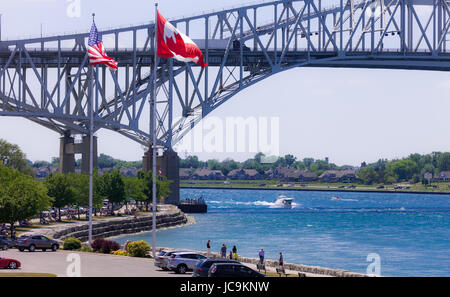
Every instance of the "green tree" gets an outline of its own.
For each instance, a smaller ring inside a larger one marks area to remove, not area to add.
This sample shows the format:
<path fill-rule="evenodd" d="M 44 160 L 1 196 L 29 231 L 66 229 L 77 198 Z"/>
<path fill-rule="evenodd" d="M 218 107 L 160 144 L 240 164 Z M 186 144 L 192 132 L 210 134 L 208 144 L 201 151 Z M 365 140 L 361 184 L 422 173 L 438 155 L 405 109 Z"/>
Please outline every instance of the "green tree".
<path fill-rule="evenodd" d="M 369 184 L 369 185 L 374 183 L 378 180 L 378 176 L 374 168 L 370 166 L 368 166 L 361 168 L 361 169 L 358 173 L 358 177 L 361 179 L 364 184 Z"/>
<path fill-rule="evenodd" d="M 145 201 L 146 197 L 144 193 L 145 187 L 145 185 L 144 180 L 140 179 L 136 177 L 126 177 L 122 180 L 124 180 L 125 192 L 127 199 L 130 198 L 136 201 Z"/>
<path fill-rule="evenodd" d="M 59 219 L 61 221 L 61 213 L 60 209 L 67 205 L 73 205 L 75 202 L 75 192 L 69 181 L 67 176 L 58 172 L 54 174 L 51 174 L 45 178 L 44 183 L 48 190 L 48 195 L 53 198 L 53 202 L 52 206 L 58 209 Z"/>
<path fill-rule="evenodd" d="M 139 179 L 143 180 L 144 184 L 144 190 L 145 200 L 141 201 L 144 201 L 146 205 L 146 209 L 148 212 L 148 207 L 150 202 L 152 201 L 153 195 L 152 196 L 153 190 L 153 184 L 152 171 L 145 172 L 141 171 L 137 174 Z M 171 192 L 170 189 L 170 185 L 172 181 L 167 179 L 166 177 L 161 175 L 157 175 L 156 189 L 157 191 L 156 196 L 159 201 L 164 197 L 169 196 Z"/>
<path fill-rule="evenodd" d="M 114 210 L 114 204 L 125 202 L 126 198 L 125 185 L 122 176 L 118 170 L 114 170 L 111 172 L 107 172 L 102 175 L 99 179 L 99 190 L 101 195 L 109 200 L 112 204 Z"/>
<path fill-rule="evenodd" d="M 19 172 L 11 168 L 0 165 L 0 222 L 9 223 L 13 227 L 16 221 L 32 219 L 40 212 L 48 209 L 52 203 L 52 199 L 47 194 L 47 188 L 41 183 L 35 180 L 30 176 Z"/>
<path fill-rule="evenodd" d="M 0 138 L 0 165 L 2 165 L 16 169 L 21 172 L 25 173 L 29 175 L 33 175 L 32 169 L 28 166 L 25 154 L 21 150 L 18 145 L 11 144 Z"/>
<path fill-rule="evenodd" d="M 102 169 L 105 168 L 114 168 L 117 162 L 113 157 L 104 154 L 100 154 L 100 155 L 98 158 L 98 167 Z"/>
<path fill-rule="evenodd" d="M 440 171 L 446 171 L 450 170 L 450 153 L 446 152 L 441 154 L 437 157 L 437 166 L 436 166 L 439 170 Z"/>
<path fill-rule="evenodd" d="M 419 172 L 418 170 L 418 166 L 414 161 L 407 159 L 403 159 L 405 160 L 398 160 L 390 162 L 386 164 L 386 170 L 388 175 L 394 177 L 397 181 L 400 180 L 407 180 L 411 179 L 413 175 Z"/>
<path fill-rule="evenodd" d="M 79 207 L 89 207 L 89 175 L 85 174 L 69 173 L 68 172 L 67 177 L 74 190 L 74 196 L 75 204 Z M 100 180 L 97 172 L 94 172 L 93 177 L 93 208 L 98 209 L 102 207 L 102 203 L 105 198 L 102 194 L 100 188 Z"/>
<path fill-rule="evenodd" d="M 284 160 L 285 158 L 286 164 L 287 166 L 291 166 L 295 163 L 296 159 L 296 157 L 290 154 L 286 154 L 288 155 L 285 155 Z"/>

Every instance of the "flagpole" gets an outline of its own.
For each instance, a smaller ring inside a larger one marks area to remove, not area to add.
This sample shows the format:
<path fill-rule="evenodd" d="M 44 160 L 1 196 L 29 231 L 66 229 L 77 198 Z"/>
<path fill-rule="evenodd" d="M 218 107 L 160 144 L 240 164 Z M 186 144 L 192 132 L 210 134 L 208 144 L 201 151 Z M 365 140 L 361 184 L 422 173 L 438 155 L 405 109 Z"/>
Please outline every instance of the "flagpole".
<path fill-rule="evenodd" d="M 89 161 L 89 222 L 88 241 L 90 247 L 92 244 L 92 219 L 93 197 L 93 142 L 94 122 L 94 118 L 93 95 L 93 66 L 89 64 L 89 72 L 88 76 L 89 84 L 89 88 L 90 124 L 89 133 L 90 139 L 89 156 L 90 154 Z M 94 22 L 95 14 L 96 13 L 92 13 L 93 20 Z"/>
<path fill-rule="evenodd" d="M 155 260 L 156 254 L 156 201 L 156 194 L 157 189 L 156 184 L 156 156 L 157 152 L 156 121 L 156 86 L 157 64 L 157 48 L 158 44 L 157 40 L 158 30 L 158 21 L 157 14 L 158 4 L 156 1 L 155 6 L 155 37 L 154 58 L 153 81 L 153 90 L 151 109 L 152 107 L 151 113 L 152 111 L 151 122 L 153 139 L 152 142 L 152 255 Z"/>

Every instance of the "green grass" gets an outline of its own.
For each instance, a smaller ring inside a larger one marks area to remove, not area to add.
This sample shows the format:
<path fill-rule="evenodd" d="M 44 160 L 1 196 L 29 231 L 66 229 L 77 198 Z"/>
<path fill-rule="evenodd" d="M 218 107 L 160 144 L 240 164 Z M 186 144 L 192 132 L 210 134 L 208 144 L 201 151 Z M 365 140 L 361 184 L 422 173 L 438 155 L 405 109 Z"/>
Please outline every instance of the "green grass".
<path fill-rule="evenodd" d="M 0 277 L 56 277 L 58 276 L 54 274 L 42 273 L 23 273 L 19 272 L 19 273 L 10 272 L 6 273 L 1 273 L 0 271 Z"/>

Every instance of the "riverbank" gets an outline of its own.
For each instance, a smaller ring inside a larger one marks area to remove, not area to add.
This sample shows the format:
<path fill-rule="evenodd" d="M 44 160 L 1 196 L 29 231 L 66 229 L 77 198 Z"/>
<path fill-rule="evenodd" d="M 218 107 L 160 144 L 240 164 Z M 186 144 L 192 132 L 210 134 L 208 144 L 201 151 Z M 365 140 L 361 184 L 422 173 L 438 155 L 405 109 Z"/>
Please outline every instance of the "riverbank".
<path fill-rule="evenodd" d="M 338 184 L 334 185 L 296 184 L 284 183 L 286 184 L 266 184 L 262 186 L 256 183 L 233 183 L 227 184 L 215 182 L 208 182 L 198 182 L 195 184 L 181 183 L 179 188 L 186 189 L 222 189 L 245 190 L 266 190 L 275 191 L 273 190 L 281 191 L 314 191 L 337 192 L 373 193 L 389 193 L 412 194 L 425 194 L 448 195 L 450 194 L 450 190 L 446 184 L 444 190 L 442 187 L 425 189 L 419 189 L 416 187 L 411 187 L 408 189 L 404 189 L 405 187 L 401 189 L 395 189 L 394 186 L 386 187 L 383 189 L 378 189 L 375 187 L 357 185 L 353 185 L 353 187 L 348 188 L 348 184 L 342 185 Z"/>
<path fill-rule="evenodd" d="M 152 214 L 146 214 L 135 216 L 119 217 L 95 220 L 92 224 L 92 239 L 112 237 L 123 235 L 131 235 L 152 230 Z M 22 234 L 27 235 L 40 234 L 54 239 L 63 242 L 65 238 L 72 237 L 76 238 L 84 242 L 88 240 L 88 231 L 89 225 L 87 221 L 53 225 L 34 229 Z M 195 223 L 194 218 L 185 214 L 175 206 L 171 205 L 158 205 L 158 210 L 156 218 L 156 226 L 158 230 L 170 228 L 180 227 Z"/>
<path fill-rule="evenodd" d="M 329 268 L 317 266 L 311 266 L 299 264 L 289 263 L 284 263 L 284 267 L 286 274 L 298 275 L 298 273 L 303 273 L 307 276 L 318 277 L 368 277 L 372 275 L 353 272 L 346 270 Z M 256 258 L 251 258 L 238 256 L 238 261 L 252 268 L 257 270 L 257 264 L 261 261 Z M 279 266 L 277 260 L 267 259 L 264 262 L 266 271 L 275 272 Z M 209 256 L 212 258 L 221 258 L 220 254 L 218 253 L 211 252 Z M 208 253 L 203 251 L 195 251 L 195 252 L 203 255 L 208 257 Z M 169 248 L 163 248 L 161 247 L 156 249 L 158 252 Z"/>

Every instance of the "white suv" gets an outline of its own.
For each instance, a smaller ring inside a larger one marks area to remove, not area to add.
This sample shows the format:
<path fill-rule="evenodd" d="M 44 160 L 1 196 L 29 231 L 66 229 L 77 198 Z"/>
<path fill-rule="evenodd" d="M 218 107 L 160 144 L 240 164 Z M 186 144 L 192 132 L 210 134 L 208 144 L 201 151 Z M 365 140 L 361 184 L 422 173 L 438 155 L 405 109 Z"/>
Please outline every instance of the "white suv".
<path fill-rule="evenodd" d="M 162 251 L 156 256 L 154 264 L 155 266 L 160 268 L 163 270 L 169 270 L 167 266 L 168 266 L 168 264 L 169 258 L 173 255 L 171 254 L 182 252 L 192 252 L 191 250 L 181 249 L 170 249 L 168 250 L 164 250 Z"/>
<path fill-rule="evenodd" d="M 171 270 L 175 271 L 177 273 L 183 274 L 187 272 L 188 271 L 193 271 L 197 264 L 204 259 L 206 259 L 206 257 L 201 254 L 196 253 L 192 252 L 181 252 L 179 253 L 174 253 L 169 259 L 168 265 L 167 267 Z"/>

